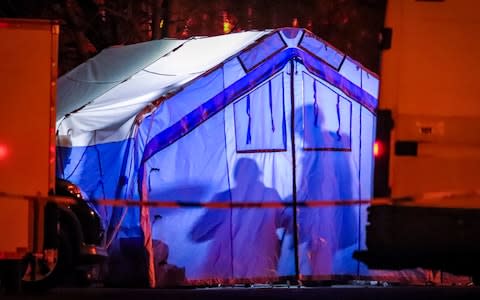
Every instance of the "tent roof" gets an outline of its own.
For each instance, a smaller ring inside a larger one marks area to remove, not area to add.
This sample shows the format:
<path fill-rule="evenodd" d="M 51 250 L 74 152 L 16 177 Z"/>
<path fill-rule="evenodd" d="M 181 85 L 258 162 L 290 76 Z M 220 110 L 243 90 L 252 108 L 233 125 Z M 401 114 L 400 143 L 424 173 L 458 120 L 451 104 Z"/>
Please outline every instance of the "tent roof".
<path fill-rule="evenodd" d="M 186 77 L 190 79 L 216 65 L 269 32 L 251 31 L 207 38 L 203 37 L 195 37 L 187 40 L 165 39 L 146 42 L 124 46 L 117 46 L 105 49 L 95 56 L 58 79 L 57 102 L 57 120 L 93 101 L 98 102 L 108 98 L 110 94 L 116 95 L 116 91 L 111 90 L 125 83 L 128 79 L 142 71 L 150 73 L 152 77 L 170 77 L 166 81 L 170 85 L 176 81 L 185 81 Z M 176 77 L 175 81 L 172 77 Z"/>
<path fill-rule="evenodd" d="M 58 96 L 59 100 L 57 106 L 57 116 L 63 116 L 83 106 L 97 97 L 102 95 L 115 86 L 126 80 L 133 75 L 171 51 L 172 51 L 186 41 L 176 40 L 160 40 L 125 46 L 108 48 L 104 50 L 96 56 L 82 64 L 58 79 Z"/>
<path fill-rule="evenodd" d="M 301 54 L 301 59 L 331 84 L 338 87 L 350 97 L 373 111 L 377 106 L 378 77 L 327 43 L 306 30 L 294 28 L 285 28 L 265 31 L 251 31 L 211 37 L 198 37 L 185 40 L 166 39 L 125 46 L 108 48 L 58 79 L 57 106 L 57 129 L 65 120 L 69 128 L 75 128 L 76 132 L 91 132 L 102 129 L 110 131 L 108 141 L 122 140 L 127 136 L 134 118 L 150 104 L 162 97 L 173 94 L 201 75 L 210 72 L 230 58 L 238 57 L 245 72 L 250 73 L 259 69 L 268 58 L 275 56 L 279 59 L 288 59 Z M 75 144 L 84 145 L 92 143 L 90 135 L 86 134 L 84 138 L 77 136 Z"/>

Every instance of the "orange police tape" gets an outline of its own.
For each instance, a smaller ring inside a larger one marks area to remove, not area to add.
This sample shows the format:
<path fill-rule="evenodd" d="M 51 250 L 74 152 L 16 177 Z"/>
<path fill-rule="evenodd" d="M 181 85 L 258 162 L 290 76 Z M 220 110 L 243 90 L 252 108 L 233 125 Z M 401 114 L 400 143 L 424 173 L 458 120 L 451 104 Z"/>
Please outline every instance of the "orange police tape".
<path fill-rule="evenodd" d="M 339 206 L 364 205 L 370 205 L 374 204 L 379 205 L 385 205 L 392 204 L 392 199 L 384 198 L 378 198 L 380 199 L 366 200 L 311 200 L 304 202 L 299 202 L 295 203 L 291 202 L 279 202 L 281 201 L 271 202 L 264 201 L 260 202 L 251 202 L 247 201 L 237 202 L 208 202 L 204 203 L 179 201 L 147 200 L 104 200 L 88 201 L 97 205 L 110 206 L 135 206 L 157 208 L 177 208 L 181 207 L 198 208 L 224 209 L 237 208 L 272 208 L 297 207 L 316 207 Z"/>
<path fill-rule="evenodd" d="M 0 201 L 11 201 L 12 199 L 16 200 L 31 201 L 38 201 L 42 203 L 52 202 L 56 203 L 69 204 L 75 204 L 76 200 L 73 199 L 68 197 L 60 196 L 34 196 L 15 194 L 0 192 Z"/>
<path fill-rule="evenodd" d="M 135 207 L 162 208 L 177 208 L 181 207 L 194 208 L 224 209 L 239 208 L 273 208 L 296 207 L 320 207 L 343 206 L 368 205 L 401 205 L 433 203 L 439 200 L 452 200 L 466 198 L 480 198 L 480 190 L 476 191 L 435 192 L 413 196 L 385 198 L 377 198 L 360 200 L 356 199 L 342 200 L 313 200 L 292 202 L 272 201 L 266 201 L 216 202 L 173 201 L 169 201 L 161 199 L 134 200 L 114 199 L 88 200 L 82 200 L 95 205 L 117 207 Z M 59 196 L 31 196 L 17 195 L 0 192 L 0 201 L 11 197 L 30 201 L 53 202 L 60 204 L 74 204 L 76 200 L 67 197 Z"/>
<path fill-rule="evenodd" d="M 322 200 L 292 201 L 287 202 L 277 201 L 260 201 L 204 202 L 182 201 L 168 201 L 165 199 L 153 199 L 131 200 L 115 199 L 93 200 L 86 201 L 96 205 L 111 206 L 121 206 L 128 207 L 133 206 L 153 208 L 179 208 L 181 207 L 194 208 L 225 209 L 240 208 L 274 208 L 297 207 L 321 207 L 344 206 L 369 205 L 438 205 L 439 201 L 444 202 L 458 201 L 457 205 L 464 205 L 468 206 L 468 202 L 463 199 L 480 199 L 480 190 L 470 190 L 466 191 L 433 192 L 410 196 L 398 197 L 389 197 L 368 199 Z M 480 209 L 480 201 L 478 202 Z"/>
<path fill-rule="evenodd" d="M 385 205 L 394 204 L 399 202 L 412 201 L 413 198 L 406 197 L 404 198 L 377 198 L 369 200 L 312 200 L 296 202 L 266 201 L 261 202 L 257 201 L 227 202 L 197 202 L 175 201 L 166 201 L 157 199 L 153 200 L 135 200 L 113 199 L 91 200 L 82 200 L 95 205 L 118 207 L 130 207 L 135 206 L 139 207 L 162 208 L 175 208 L 179 207 L 202 208 L 220 209 L 239 208 L 273 208 L 296 207 L 317 207 L 340 206 L 367 205 Z M 29 201 L 52 202 L 59 204 L 74 204 L 76 200 L 67 197 L 59 196 L 30 196 L 11 194 L 0 192 L 0 201 L 9 198 L 15 198 Z"/>

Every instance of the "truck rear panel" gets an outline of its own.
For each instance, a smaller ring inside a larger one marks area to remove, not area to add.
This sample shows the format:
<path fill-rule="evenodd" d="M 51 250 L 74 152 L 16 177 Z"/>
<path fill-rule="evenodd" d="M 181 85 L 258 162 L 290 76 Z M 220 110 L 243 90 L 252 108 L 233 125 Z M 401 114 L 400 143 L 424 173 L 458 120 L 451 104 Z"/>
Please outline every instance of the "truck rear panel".
<path fill-rule="evenodd" d="M 3 195 L 0 200 L 0 254 L 21 249 L 33 249 L 32 202 L 26 201 L 25 196 L 46 196 L 54 189 L 55 177 L 55 142 L 54 138 L 55 102 L 58 36 L 59 26 L 55 22 L 42 20 L 0 19 L 0 56 L 2 60 L 0 67 L 0 111 L 2 115 L 0 119 L 0 191 Z"/>

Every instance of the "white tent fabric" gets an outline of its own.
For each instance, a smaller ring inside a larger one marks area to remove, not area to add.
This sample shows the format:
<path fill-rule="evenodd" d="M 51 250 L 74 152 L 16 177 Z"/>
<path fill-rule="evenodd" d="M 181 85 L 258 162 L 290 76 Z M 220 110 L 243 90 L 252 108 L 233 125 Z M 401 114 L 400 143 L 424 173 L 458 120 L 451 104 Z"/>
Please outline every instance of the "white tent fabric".
<path fill-rule="evenodd" d="M 58 135 L 68 137 L 68 139 L 61 139 L 61 143 L 66 142 L 74 146 L 87 146 L 96 142 L 89 133 L 99 130 L 109 128 L 111 133 L 99 141 L 103 143 L 123 140 L 129 137 L 135 115 L 151 102 L 166 94 L 171 93 L 197 76 L 211 69 L 259 38 L 268 32 L 245 32 L 210 38 L 194 38 L 184 41 L 170 40 L 153 42 L 159 44 L 158 48 L 150 46 L 152 42 L 143 44 L 147 58 L 138 59 L 139 45 L 132 45 L 106 49 L 94 59 L 68 73 L 59 80 L 59 92 L 58 96 L 60 108 L 57 112 L 57 125 Z M 66 111 L 65 103 L 70 99 L 74 100 L 77 105 L 70 111 Z M 78 110 L 80 101 L 83 109 Z M 202 59 L 196 57 L 201 53 Z M 122 70 L 111 69 L 116 67 Z M 64 129 L 71 130 L 66 133 Z"/>
<path fill-rule="evenodd" d="M 375 133 L 375 111 L 377 104 L 378 78 L 336 49 L 304 29 L 286 28 L 276 30 L 244 32 L 214 37 L 159 41 L 106 50 L 59 80 L 59 103 L 62 108 L 57 115 L 58 176 L 68 179 L 79 185 L 93 199 L 132 199 L 140 202 L 177 203 L 177 207 L 137 208 L 101 207 L 108 233 L 110 279 L 118 283 L 130 280 L 120 274 L 143 274 L 151 285 L 161 285 L 166 263 L 157 261 L 168 244 L 168 265 L 185 273 L 185 282 L 190 284 L 218 282 L 264 282 L 286 277 L 313 279 L 366 275 L 368 270 L 352 258 L 352 252 L 365 246 L 366 206 L 350 200 L 363 200 L 372 198 L 373 145 Z M 366 87 L 355 80 L 359 70 L 369 75 Z M 131 257 L 145 257 L 142 262 Z"/>

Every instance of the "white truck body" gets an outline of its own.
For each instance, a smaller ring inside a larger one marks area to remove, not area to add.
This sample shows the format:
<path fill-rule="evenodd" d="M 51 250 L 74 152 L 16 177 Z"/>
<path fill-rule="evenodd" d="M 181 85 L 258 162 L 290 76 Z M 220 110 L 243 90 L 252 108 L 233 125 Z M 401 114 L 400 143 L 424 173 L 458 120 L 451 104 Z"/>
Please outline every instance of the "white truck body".
<path fill-rule="evenodd" d="M 465 192 L 480 189 L 480 103 L 478 78 L 480 78 L 480 40 L 477 35 L 480 30 L 480 19 L 475 8 L 479 6 L 476 0 L 435 1 L 389 0 L 387 9 L 386 26 L 392 28 L 392 39 L 391 48 L 383 52 L 381 68 L 380 109 L 391 109 L 395 128 L 392 132 L 389 173 L 391 193 L 393 197 L 415 196 L 434 192 Z M 399 154 L 395 149 L 403 141 L 412 142 L 416 147 L 416 154 Z"/>
<path fill-rule="evenodd" d="M 55 101 L 58 53 L 58 41 L 59 25 L 55 22 L 43 20 L 0 19 L 0 56 L 2 60 L 0 67 L 0 110 L 2 114 L 0 121 L 0 258 L 9 259 L 21 256 L 41 247 L 43 227 L 34 224 L 42 224 L 42 209 L 34 216 L 32 202 L 33 197 L 46 197 L 54 189 L 55 179 L 55 141 L 54 137 Z"/>

